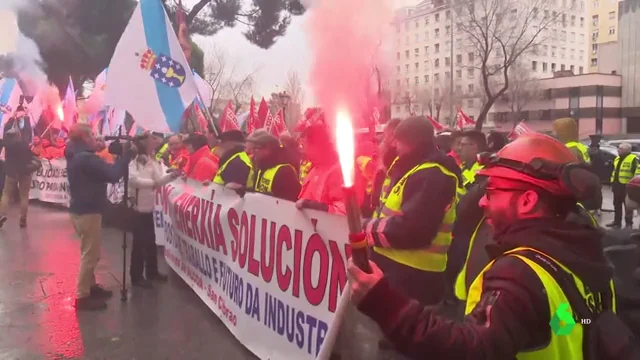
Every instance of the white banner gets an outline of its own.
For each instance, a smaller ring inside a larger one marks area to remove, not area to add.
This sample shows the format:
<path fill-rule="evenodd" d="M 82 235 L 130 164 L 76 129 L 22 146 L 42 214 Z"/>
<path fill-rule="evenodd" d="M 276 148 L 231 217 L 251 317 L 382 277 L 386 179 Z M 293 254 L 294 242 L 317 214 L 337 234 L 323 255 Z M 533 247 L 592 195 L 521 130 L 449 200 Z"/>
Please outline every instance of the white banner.
<path fill-rule="evenodd" d="M 68 207 L 70 199 L 69 190 L 69 185 L 67 177 L 67 164 L 65 159 L 54 159 L 50 160 L 42 159 L 42 168 L 33 174 L 31 187 L 29 198 L 45 202 L 59 204 Z M 110 202 L 115 203 L 121 201 L 124 191 L 124 183 L 122 179 L 118 184 L 107 184 L 107 196 Z"/>
<path fill-rule="evenodd" d="M 259 194 L 249 193 L 242 199 L 236 193 L 216 185 L 203 187 L 199 184 L 177 180 L 157 192 L 156 201 L 156 238 L 165 238 L 165 257 L 170 265 L 224 323 L 240 342 L 261 359 L 315 359 L 324 341 L 330 342 L 328 333 L 332 325 L 336 327 L 345 302 L 340 301 L 347 281 L 346 266 L 348 228 L 344 217 L 313 211 L 298 211 L 293 203 Z"/>

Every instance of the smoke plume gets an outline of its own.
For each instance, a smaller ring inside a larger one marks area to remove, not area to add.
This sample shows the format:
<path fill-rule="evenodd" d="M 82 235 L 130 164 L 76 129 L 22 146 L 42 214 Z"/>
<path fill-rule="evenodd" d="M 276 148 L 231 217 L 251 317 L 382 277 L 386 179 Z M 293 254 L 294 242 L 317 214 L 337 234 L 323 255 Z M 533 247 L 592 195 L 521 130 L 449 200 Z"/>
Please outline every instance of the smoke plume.
<path fill-rule="evenodd" d="M 14 77 L 19 80 L 22 90 L 25 95 L 34 96 L 40 88 L 48 86 L 48 82 L 47 77 L 42 68 L 43 63 L 39 49 L 36 43 L 31 39 L 22 34 L 18 28 L 16 15 L 18 10 L 29 2 L 22 0 L 1 0 L 0 5 L 0 45 L 0 73 L 10 77 Z"/>
<path fill-rule="evenodd" d="M 313 59 L 310 71 L 309 82 L 316 101 L 325 111 L 327 121 L 333 125 L 337 109 L 348 110 L 355 126 L 367 126 L 369 119 L 363 119 L 370 106 L 370 98 L 375 89 L 373 85 L 375 76 L 374 67 L 386 69 L 386 57 L 384 53 L 385 34 L 389 34 L 393 14 L 391 0 L 307 0 L 302 3 L 310 8 L 307 29 Z"/>

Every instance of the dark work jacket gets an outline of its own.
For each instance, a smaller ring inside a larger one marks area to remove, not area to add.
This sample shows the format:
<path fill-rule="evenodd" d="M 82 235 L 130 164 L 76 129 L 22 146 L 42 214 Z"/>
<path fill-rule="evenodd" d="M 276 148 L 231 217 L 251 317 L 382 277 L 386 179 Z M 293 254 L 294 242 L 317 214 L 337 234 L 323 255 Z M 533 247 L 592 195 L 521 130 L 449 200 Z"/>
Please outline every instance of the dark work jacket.
<path fill-rule="evenodd" d="M 19 138 L 15 138 L 14 140 L 5 139 L 5 162 L 4 171 L 6 175 L 16 179 L 29 174 L 27 168 L 29 164 L 35 157 L 35 155 L 31 151 L 27 142 Z"/>
<path fill-rule="evenodd" d="M 484 274 L 481 300 L 462 323 L 449 321 L 437 314 L 435 309 L 423 306 L 393 289 L 385 279 L 378 282 L 359 304 L 360 311 L 372 318 L 398 350 L 412 358 L 423 358 L 427 355 L 435 359 L 514 359 L 519 352 L 545 347 L 551 339 L 549 323 L 551 312 L 542 282 L 531 268 L 518 258 L 511 256 L 500 257 Z M 602 234 L 599 230 L 559 219 L 529 219 L 518 221 L 496 239 L 497 243 L 486 248 L 492 259 L 519 246 L 531 247 L 543 252 L 568 268 L 588 287 L 595 292 L 607 291 L 612 275 L 612 270 L 605 259 L 602 248 Z"/>
<path fill-rule="evenodd" d="M 246 186 L 251 170 L 240 157 L 237 157 L 229 163 L 221 174 L 223 180 L 225 185 L 229 183 L 235 183 Z M 220 168 L 233 156 L 241 152 L 245 151 L 245 147 L 241 145 L 233 148 L 225 152 L 221 157 L 219 163 Z"/>
<path fill-rule="evenodd" d="M 69 211 L 73 214 L 81 215 L 90 214 L 101 214 L 106 209 L 108 204 L 106 187 L 108 183 L 116 183 L 124 176 L 130 160 L 130 153 L 127 152 L 122 156 L 115 160 L 115 164 L 109 164 L 96 155 L 94 151 L 89 148 L 88 145 L 82 142 L 69 142 L 65 151 L 65 157 L 67 161 L 67 174 L 69 183 L 71 200 Z"/>
<path fill-rule="evenodd" d="M 273 180 L 272 188 L 272 192 L 266 194 L 278 198 L 295 202 L 297 199 L 300 192 L 301 185 L 295 169 L 291 166 L 282 166 L 276 173 Z M 260 163 L 254 163 L 255 168 L 253 175 L 253 183 L 257 184 L 259 172 L 263 172 L 281 164 L 290 164 L 290 159 L 287 152 L 284 148 L 277 148 L 271 156 Z M 250 189 L 250 191 L 255 191 L 255 189 Z"/>

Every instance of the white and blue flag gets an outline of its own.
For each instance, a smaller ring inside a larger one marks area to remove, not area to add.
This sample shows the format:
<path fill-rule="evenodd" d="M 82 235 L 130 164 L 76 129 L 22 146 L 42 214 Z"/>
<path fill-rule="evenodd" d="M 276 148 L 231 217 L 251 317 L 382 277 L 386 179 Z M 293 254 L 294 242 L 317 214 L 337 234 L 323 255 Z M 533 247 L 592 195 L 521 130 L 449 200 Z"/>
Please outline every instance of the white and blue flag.
<path fill-rule="evenodd" d="M 107 95 L 107 104 L 130 113 L 139 127 L 149 130 L 166 133 L 179 131 L 184 111 L 191 104 L 199 93 L 191 70 L 160 0 L 140 0 L 116 48 L 110 63 L 106 81 Z"/>
<path fill-rule="evenodd" d="M 0 138 L 2 138 L 4 133 L 4 126 L 11 117 L 19 105 L 22 92 L 16 79 L 10 78 L 5 78 L 0 81 Z"/>

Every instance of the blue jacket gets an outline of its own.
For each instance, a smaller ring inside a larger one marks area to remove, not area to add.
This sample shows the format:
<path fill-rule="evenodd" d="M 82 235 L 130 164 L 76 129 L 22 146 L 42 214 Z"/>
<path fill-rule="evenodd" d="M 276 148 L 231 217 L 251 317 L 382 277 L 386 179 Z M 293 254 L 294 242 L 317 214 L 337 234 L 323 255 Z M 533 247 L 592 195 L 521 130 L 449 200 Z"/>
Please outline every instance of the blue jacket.
<path fill-rule="evenodd" d="M 107 183 L 116 183 L 124 176 L 131 156 L 125 152 L 124 156 L 117 159 L 113 165 L 107 163 L 95 154 L 95 151 L 89 148 L 88 144 L 81 142 L 69 142 L 65 151 L 65 157 L 67 161 L 67 174 L 70 187 L 70 206 L 69 211 L 73 214 L 79 215 L 92 214 L 101 214 L 106 208 L 109 203 L 107 196 Z"/>

